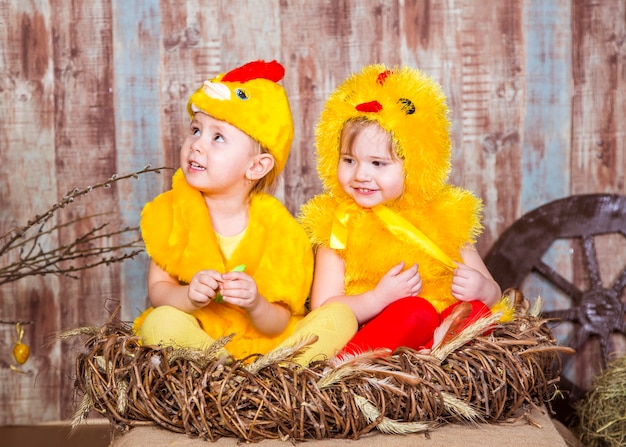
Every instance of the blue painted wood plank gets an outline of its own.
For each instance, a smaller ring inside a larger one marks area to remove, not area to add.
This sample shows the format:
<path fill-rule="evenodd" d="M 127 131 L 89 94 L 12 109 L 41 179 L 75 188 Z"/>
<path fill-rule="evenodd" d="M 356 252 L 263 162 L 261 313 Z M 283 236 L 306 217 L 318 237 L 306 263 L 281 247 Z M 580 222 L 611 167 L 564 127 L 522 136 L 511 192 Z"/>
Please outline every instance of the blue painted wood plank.
<path fill-rule="evenodd" d="M 521 211 L 524 213 L 548 202 L 568 195 L 570 183 L 570 164 L 572 96 L 571 88 L 572 54 L 571 41 L 571 3 L 565 2 L 530 0 L 526 6 L 524 12 L 526 95 L 523 102 L 526 106 L 524 116 L 522 168 L 522 180 L 520 196 Z"/>
<path fill-rule="evenodd" d="M 526 94 L 523 102 L 525 106 L 524 117 L 522 165 L 522 177 L 520 195 L 520 208 L 522 214 L 554 200 L 570 195 L 571 172 L 570 167 L 571 160 L 572 84 L 571 80 L 572 66 L 572 11 L 571 2 L 531 0 L 525 6 L 524 15 Z M 531 275 L 524 290 L 531 302 L 540 296 L 544 301 L 543 310 L 570 308 L 572 304 L 569 298 L 554 288 L 539 275 Z M 558 266 L 557 270 L 571 276 L 572 262 L 572 252 L 569 242 L 557 239 L 542 259 L 547 265 Z M 571 345 L 572 326 L 564 324 L 554 328 L 554 334 L 562 345 Z M 569 366 L 564 368 L 563 375 L 575 383 L 579 382 L 575 372 Z"/>
<path fill-rule="evenodd" d="M 149 164 L 156 167 L 164 165 L 164 152 L 161 141 L 159 80 L 160 44 L 160 9 L 159 0 L 146 0 L 139 2 L 128 2 L 124 0 L 113 0 L 114 52 L 113 57 L 115 82 L 114 87 L 116 115 L 115 119 L 117 154 L 117 167 L 119 175 L 137 171 Z M 121 285 L 122 319 L 132 319 L 146 307 L 148 258 L 145 254 L 122 264 Z M 128 180 L 118 183 L 120 190 L 119 207 L 123 226 L 138 226 L 141 211 L 145 203 L 160 192 L 162 179 L 153 174 L 144 174 L 135 180 Z"/>

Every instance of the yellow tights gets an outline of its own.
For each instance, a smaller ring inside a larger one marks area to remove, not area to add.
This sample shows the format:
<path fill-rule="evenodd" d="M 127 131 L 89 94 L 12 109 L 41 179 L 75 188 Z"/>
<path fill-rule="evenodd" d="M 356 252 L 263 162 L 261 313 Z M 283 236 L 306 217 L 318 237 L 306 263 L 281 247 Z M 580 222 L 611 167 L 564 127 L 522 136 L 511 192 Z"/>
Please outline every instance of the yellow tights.
<path fill-rule="evenodd" d="M 292 346 L 304 337 L 314 334 L 318 336 L 318 341 L 309 346 L 293 360 L 303 366 L 308 365 L 311 361 L 334 357 L 356 333 L 358 326 L 355 316 L 348 306 L 342 303 L 330 303 L 314 310 L 296 324 L 293 333 L 280 343 L 275 349 Z M 152 310 L 146 317 L 141 327 L 141 334 L 142 342 L 146 345 L 156 344 L 199 349 L 205 350 L 216 341 L 204 331 L 194 316 L 170 306 L 161 306 Z"/>

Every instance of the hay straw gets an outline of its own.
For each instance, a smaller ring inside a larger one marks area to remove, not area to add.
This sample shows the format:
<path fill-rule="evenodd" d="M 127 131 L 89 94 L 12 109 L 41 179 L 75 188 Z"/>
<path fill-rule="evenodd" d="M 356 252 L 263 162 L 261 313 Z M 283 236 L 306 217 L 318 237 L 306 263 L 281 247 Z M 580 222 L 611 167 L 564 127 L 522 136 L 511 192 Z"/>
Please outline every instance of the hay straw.
<path fill-rule="evenodd" d="M 445 405 L 448 411 L 455 414 L 461 416 L 471 422 L 477 422 L 481 421 L 480 415 L 472 406 L 465 402 L 448 393 L 442 393 Z"/>
<path fill-rule="evenodd" d="M 354 397 L 357 405 L 369 422 L 375 422 L 377 427 L 382 433 L 391 434 L 405 434 L 418 433 L 426 431 L 430 428 L 427 424 L 415 422 L 401 422 L 389 419 L 381 415 L 377 408 L 370 402 L 361 396 L 355 395 Z"/>
<path fill-rule="evenodd" d="M 455 351 L 482 333 L 488 328 L 497 322 L 502 317 L 501 313 L 495 313 L 487 317 L 478 319 L 455 337 L 451 339 L 449 343 L 441 345 L 430 352 L 430 355 L 442 361 L 451 353 Z"/>
<path fill-rule="evenodd" d="M 90 412 L 93 408 L 93 402 L 89 394 L 84 394 L 78 407 L 74 413 L 71 418 L 71 432 L 74 432 L 77 427 L 85 421 L 86 417 Z"/>
<path fill-rule="evenodd" d="M 597 376 L 587 395 L 580 401 L 576 408 L 580 420 L 578 429 L 581 441 L 590 447 L 621 447 L 626 445 L 626 356 L 622 356 L 608 364 L 607 370 Z"/>
<path fill-rule="evenodd" d="M 247 367 L 248 371 L 254 374 L 260 370 L 276 363 L 284 362 L 298 354 L 304 349 L 317 341 L 319 336 L 315 335 L 309 335 L 311 336 L 304 337 L 297 341 L 292 345 L 276 349 L 264 356 L 260 356 L 251 364 Z"/>

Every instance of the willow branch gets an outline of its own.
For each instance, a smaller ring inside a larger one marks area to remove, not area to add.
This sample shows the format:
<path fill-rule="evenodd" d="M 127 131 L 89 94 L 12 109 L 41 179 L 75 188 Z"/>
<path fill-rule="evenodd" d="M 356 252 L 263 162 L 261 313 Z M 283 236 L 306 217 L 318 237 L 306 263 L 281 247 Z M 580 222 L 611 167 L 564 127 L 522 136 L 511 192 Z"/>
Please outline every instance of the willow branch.
<path fill-rule="evenodd" d="M 58 275 L 78 279 L 77 272 L 90 269 L 102 265 L 107 265 L 133 258 L 145 250 L 138 227 L 131 227 L 109 230 L 109 223 L 97 225 L 81 234 L 72 241 L 47 249 L 43 241 L 46 237 L 55 235 L 61 230 L 86 220 L 105 215 L 104 213 L 80 217 L 67 222 L 51 226 L 47 225 L 55 214 L 73 203 L 77 198 L 88 194 L 97 189 L 108 189 L 117 182 L 138 177 L 146 173 L 159 173 L 163 170 L 173 169 L 168 167 L 152 168 L 148 165 L 141 170 L 122 176 L 114 175 L 107 180 L 82 189 L 75 188 L 41 215 L 37 215 L 23 226 L 13 228 L 0 237 L 0 261 L 4 259 L 16 259 L 0 267 L 0 285 L 31 276 Z M 107 247 L 106 241 L 115 237 L 122 239 L 127 236 L 128 241 Z"/>

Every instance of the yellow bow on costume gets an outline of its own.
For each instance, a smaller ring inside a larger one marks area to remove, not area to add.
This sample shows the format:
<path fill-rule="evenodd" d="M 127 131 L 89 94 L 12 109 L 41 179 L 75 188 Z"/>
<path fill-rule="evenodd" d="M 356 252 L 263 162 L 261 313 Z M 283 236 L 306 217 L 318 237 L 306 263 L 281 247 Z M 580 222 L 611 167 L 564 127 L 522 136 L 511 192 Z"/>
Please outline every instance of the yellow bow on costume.
<path fill-rule="evenodd" d="M 400 215 L 383 205 L 378 205 L 371 208 L 374 213 L 382 222 L 389 231 L 396 236 L 405 238 L 419 246 L 422 250 L 446 266 L 448 269 L 453 270 L 457 268 L 456 264 L 433 242 L 421 231 Z M 347 225 L 351 212 L 358 210 L 358 206 L 352 202 L 343 202 L 336 208 L 330 238 L 330 248 L 341 250 L 345 248 L 348 234 Z"/>

